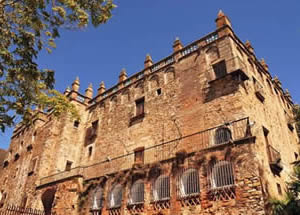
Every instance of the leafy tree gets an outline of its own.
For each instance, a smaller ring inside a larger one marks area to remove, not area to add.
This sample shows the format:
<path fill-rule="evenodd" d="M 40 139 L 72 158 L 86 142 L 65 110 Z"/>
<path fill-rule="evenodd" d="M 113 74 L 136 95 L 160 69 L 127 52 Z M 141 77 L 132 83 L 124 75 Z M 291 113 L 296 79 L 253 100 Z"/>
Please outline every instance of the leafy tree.
<path fill-rule="evenodd" d="M 300 107 L 299 105 L 295 105 L 294 108 L 294 112 L 296 124 L 296 128 L 299 136 L 300 134 Z"/>
<path fill-rule="evenodd" d="M 288 183 L 287 182 L 287 187 L 286 196 L 284 200 L 271 199 L 270 202 L 271 207 L 272 215 L 299 215 L 300 213 L 300 166 L 296 165 L 294 169 L 294 173 L 292 177 L 292 181 Z"/>
<path fill-rule="evenodd" d="M 51 53 L 51 50 L 56 47 L 55 43 L 55 39 L 59 37 L 59 30 L 62 28 L 81 28 L 86 27 L 90 21 L 95 27 L 107 21 L 111 16 L 111 12 L 115 6 L 112 0 L 9 0 L 0 0 L 0 128 L 4 133 L 5 127 L 13 125 L 16 120 L 16 116 L 22 116 L 25 122 L 31 119 L 33 113 L 32 108 L 39 105 L 43 108 L 50 107 L 56 115 L 66 111 L 70 111 L 74 117 L 76 113 L 74 106 L 69 103 L 66 97 L 53 89 L 55 81 L 54 78 L 54 71 L 50 69 L 42 69 L 37 65 L 36 60 L 39 52 L 44 49 Z"/>

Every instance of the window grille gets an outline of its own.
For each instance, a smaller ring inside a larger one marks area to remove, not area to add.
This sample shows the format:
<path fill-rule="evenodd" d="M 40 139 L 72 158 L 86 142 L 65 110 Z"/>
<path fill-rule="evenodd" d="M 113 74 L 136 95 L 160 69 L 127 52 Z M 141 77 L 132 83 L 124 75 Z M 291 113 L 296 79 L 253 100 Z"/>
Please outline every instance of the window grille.
<path fill-rule="evenodd" d="M 108 205 L 109 209 L 111 209 L 120 208 L 122 203 L 123 189 L 122 185 L 119 184 L 115 186 L 114 187 L 109 194 L 108 200 L 109 198 Z"/>
<path fill-rule="evenodd" d="M 91 199 L 90 206 L 91 211 L 94 211 L 101 210 L 103 206 L 103 189 L 102 187 L 98 187 L 94 192 Z"/>
<path fill-rule="evenodd" d="M 215 144 L 223 144 L 228 142 L 232 139 L 232 135 L 230 129 L 226 127 L 221 127 L 216 130 L 215 137 Z"/>
<path fill-rule="evenodd" d="M 129 201 L 129 205 L 137 204 L 141 204 L 144 203 L 144 182 L 141 180 L 137 180 L 132 186 L 130 192 Z"/>
<path fill-rule="evenodd" d="M 169 200 L 170 198 L 170 180 L 169 176 L 161 175 L 155 181 L 152 188 L 153 201 L 158 201 Z"/>
<path fill-rule="evenodd" d="M 226 75 L 227 73 L 226 64 L 224 60 L 220 62 L 215 64 L 211 67 L 213 67 L 213 70 L 215 74 L 216 79 L 220 78 Z"/>
<path fill-rule="evenodd" d="M 234 173 L 232 163 L 227 161 L 219 161 L 217 162 L 211 166 L 210 171 L 210 186 L 212 189 L 227 186 L 234 185 Z"/>
<path fill-rule="evenodd" d="M 177 193 L 179 198 L 184 198 L 194 196 L 199 194 L 200 193 L 200 189 L 199 176 L 198 171 L 195 169 L 189 169 L 185 171 L 179 176 L 177 183 Z"/>

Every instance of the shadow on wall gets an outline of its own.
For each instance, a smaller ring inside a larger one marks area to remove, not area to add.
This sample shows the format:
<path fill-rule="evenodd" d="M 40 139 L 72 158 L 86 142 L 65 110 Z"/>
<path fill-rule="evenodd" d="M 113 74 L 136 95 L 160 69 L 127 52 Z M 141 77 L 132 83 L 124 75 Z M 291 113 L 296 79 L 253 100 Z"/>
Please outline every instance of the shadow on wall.
<path fill-rule="evenodd" d="M 51 215 L 52 207 L 56 191 L 56 188 L 52 188 L 48 189 L 43 193 L 41 198 L 42 200 L 43 206 L 45 211 L 45 215 Z"/>

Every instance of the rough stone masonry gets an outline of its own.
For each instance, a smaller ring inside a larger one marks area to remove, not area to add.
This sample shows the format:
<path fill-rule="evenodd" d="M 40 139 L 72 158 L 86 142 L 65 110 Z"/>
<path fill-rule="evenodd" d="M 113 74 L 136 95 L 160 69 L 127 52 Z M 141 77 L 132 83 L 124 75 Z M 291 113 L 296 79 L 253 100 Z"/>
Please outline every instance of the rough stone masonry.
<path fill-rule="evenodd" d="M 37 109 L 33 125 L 29 126 L 19 125 L 15 128 L 8 151 L 0 151 L 0 210 L 5 211 L 8 205 L 45 210 L 46 214 L 71 215 L 83 214 L 104 215 L 189 215 L 197 214 L 206 215 L 252 215 L 269 214 L 267 202 L 269 197 L 283 198 L 284 189 L 293 168 L 292 163 L 298 159 L 298 146 L 299 140 L 292 119 L 293 102 L 288 91 L 283 89 L 277 77 L 272 78 L 265 60 L 257 59 L 250 42 L 243 43 L 234 33 L 229 19 L 221 10 L 217 17 L 215 31 L 186 46 L 177 38 L 173 44 L 173 53 L 157 63 L 153 63 L 150 55 L 146 56 L 143 70 L 130 77 L 122 70 L 117 84 L 108 90 L 102 81 L 94 97 L 91 84 L 82 95 L 79 90 L 80 84 L 79 77 L 74 81 L 71 89 L 67 88 L 65 94 L 77 107 L 81 117 L 80 121 L 75 121 L 67 114 L 56 119 L 51 113 Z"/>

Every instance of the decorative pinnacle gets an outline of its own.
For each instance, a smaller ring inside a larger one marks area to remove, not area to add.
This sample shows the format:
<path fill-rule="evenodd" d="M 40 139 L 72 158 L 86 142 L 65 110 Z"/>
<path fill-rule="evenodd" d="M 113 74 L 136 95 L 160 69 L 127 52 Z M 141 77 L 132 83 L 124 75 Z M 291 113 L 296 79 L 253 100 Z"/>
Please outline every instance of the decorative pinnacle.
<path fill-rule="evenodd" d="M 121 71 L 120 76 L 124 76 L 123 75 L 127 76 L 126 69 L 124 67 Z"/>
<path fill-rule="evenodd" d="M 69 86 L 68 85 L 65 91 L 67 93 L 71 91 Z"/>
<path fill-rule="evenodd" d="M 104 88 L 105 90 L 105 85 L 103 81 L 100 83 L 100 88 Z"/>
<path fill-rule="evenodd" d="M 247 47 L 252 46 L 250 41 L 248 39 L 245 43 L 245 44 Z"/>
<path fill-rule="evenodd" d="M 73 83 L 80 84 L 80 81 L 78 75 Z"/>
<path fill-rule="evenodd" d="M 219 18 L 226 16 L 225 15 L 221 9 L 220 9 L 217 16 Z"/>
<path fill-rule="evenodd" d="M 89 87 L 85 90 L 89 91 L 87 90 L 92 91 L 93 91 L 93 87 L 91 82 L 88 86 Z"/>
<path fill-rule="evenodd" d="M 146 57 L 145 62 L 150 61 L 152 62 L 152 58 L 149 53 L 148 55 L 147 53 Z"/>

